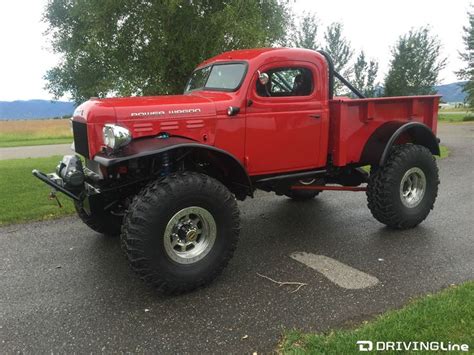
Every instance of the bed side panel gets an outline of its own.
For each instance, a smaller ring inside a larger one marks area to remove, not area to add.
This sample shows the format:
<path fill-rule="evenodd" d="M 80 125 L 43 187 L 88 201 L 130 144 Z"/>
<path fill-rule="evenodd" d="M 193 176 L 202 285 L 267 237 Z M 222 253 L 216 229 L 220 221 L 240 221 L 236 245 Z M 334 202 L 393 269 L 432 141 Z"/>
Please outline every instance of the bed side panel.
<path fill-rule="evenodd" d="M 330 125 L 330 144 L 329 151 L 334 166 L 344 166 L 350 164 L 358 164 L 366 142 L 376 129 L 387 122 L 419 122 L 428 126 L 436 135 L 439 96 L 416 96 L 414 97 L 395 97 L 353 100 L 349 99 L 336 99 L 330 101 L 330 110 L 331 114 Z"/>

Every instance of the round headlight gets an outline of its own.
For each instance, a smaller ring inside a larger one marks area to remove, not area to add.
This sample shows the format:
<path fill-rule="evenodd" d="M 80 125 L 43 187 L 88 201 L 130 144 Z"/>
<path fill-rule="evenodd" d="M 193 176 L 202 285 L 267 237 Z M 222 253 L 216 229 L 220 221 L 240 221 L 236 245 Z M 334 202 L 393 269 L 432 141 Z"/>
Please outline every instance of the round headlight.
<path fill-rule="evenodd" d="M 122 147 L 130 143 L 132 137 L 129 130 L 123 127 L 117 125 L 111 124 L 106 124 L 103 129 L 103 140 L 105 145 L 110 148 L 115 149 Z"/>

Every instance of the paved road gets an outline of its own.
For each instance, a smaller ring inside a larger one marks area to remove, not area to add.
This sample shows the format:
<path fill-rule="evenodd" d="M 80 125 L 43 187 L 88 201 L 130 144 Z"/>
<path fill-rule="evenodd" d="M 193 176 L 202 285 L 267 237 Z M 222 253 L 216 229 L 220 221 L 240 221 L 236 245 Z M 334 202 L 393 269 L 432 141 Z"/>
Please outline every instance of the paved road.
<path fill-rule="evenodd" d="M 413 297 L 474 278 L 474 227 L 472 219 L 474 185 L 474 125 L 441 126 L 440 137 L 451 149 L 451 157 L 440 162 L 441 188 L 435 209 L 426 221 L 415 230 L 396 232 L 386 229 L 372 218 L 367 208 L 364 194 L 326 192 L 310 203 L 297 203 L 268 193 L 241 204 L 243 227 L 240 244 L 235 256 L 222 276 L 210 287 L 180 297 L 163 297 L 148 288 L 129 271 L 117 241 L 91 232 L 74 217 L 59 220 L 10 226 L 0 230 L 0 353 L 19 351 L 34 353 L 43 352 L 178 352 L 182 353 L 211 352 L 229 353 L 273 350 L 284 329 L 298 328 L 307 331 L 324 331 L 329 328 L 353 324 L 385 310 L 399 307 Z M 291 257 L 296 252 L 309 253 L 328 257 L 377 279 L 375 286 L 361 289 L 346 289 L 334 283 L 320 273 Z M 292 294 L 293 287 L 276 285 L 256 273 L 281 281 L 298 281 L 309 284 Z"/>
<path fill-rule="evenodd" d="M 71 143 L 67 144 L 43 145 L 33 146 L 11 147 L 4 148 L 0 148 L 0 160 L 11 159 L 24 158 L 28 158 L 47 157 L 55 155 L 64 155 L 73 153 L 71 149 Z"/>

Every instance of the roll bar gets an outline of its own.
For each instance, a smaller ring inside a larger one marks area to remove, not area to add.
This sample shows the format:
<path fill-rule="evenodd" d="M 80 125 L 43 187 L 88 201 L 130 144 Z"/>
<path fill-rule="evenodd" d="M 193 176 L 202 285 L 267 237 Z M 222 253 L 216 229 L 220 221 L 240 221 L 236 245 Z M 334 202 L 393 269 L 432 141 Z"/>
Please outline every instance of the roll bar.
<path fill-rule="evenodd" d="M 357 89 L 340 74 L 334 69 L 334 63 L 331 57 L 328 52 L 321 50 L 316 51 L 324 56 L 328 64 L 329 72 L 329 99 L 333 99 L 334 95 L 334 78 L 336 78 L 353 93 L 358 97 L 362 99 L 366 97 Z"/>

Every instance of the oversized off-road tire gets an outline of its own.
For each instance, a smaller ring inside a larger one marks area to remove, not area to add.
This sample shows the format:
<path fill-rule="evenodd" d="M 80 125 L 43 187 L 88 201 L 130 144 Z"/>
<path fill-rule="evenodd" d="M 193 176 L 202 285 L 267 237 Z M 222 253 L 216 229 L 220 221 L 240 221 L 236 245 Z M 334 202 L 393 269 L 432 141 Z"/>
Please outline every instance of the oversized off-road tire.
<path fill-rule="evenodd" d="M 121 237 L 121 243 L 128 258 L 131 268 L 145 281 L 167 294 L 176 294 L 187 292 L 210 283 L 220 274 L 231 258 L 237 245 L 240 229 L 239 212 L 235 198 L 224 185 L 209 176 L 193 172 L 183 172 L 173 174 L 149 184 L 135 197 L 124 220 Z"/>
<path fill-rule="evenodd" d="M 75 208 L 77 213 L 79 217 L 88 227 L 97 232 L 105 235 L 112 236 L 118 236 L 120 235 L 123 218 L 122 216 L 114 215 L 109 212 L 96 213 L 89 216 L 84 210 L 79 202 L 75 202 Z"/>
<path fill-rule="evenodd" d="M 437 196 L 439 181 L 438 170 L 435 158 L 426 147 L 410 144 L 403 144 L 393 148 L 385 164 L 381 167 L 376 167 L 372 169 L 369 180 L 367 192 L 368 206 L 374 216 L 377 220 L 391 228 L 400 229 L 406 229 L 415 227 L 425 219 L 433 208 Z"/>
<path fill-rule="evenodd" d="M 305 201 L 310 200 L 314 198 L 319 195 L 321 191 L 298 190 L 297 190 L 291 190 L 287 192 L 284 195 L 296 201 Z"/>

